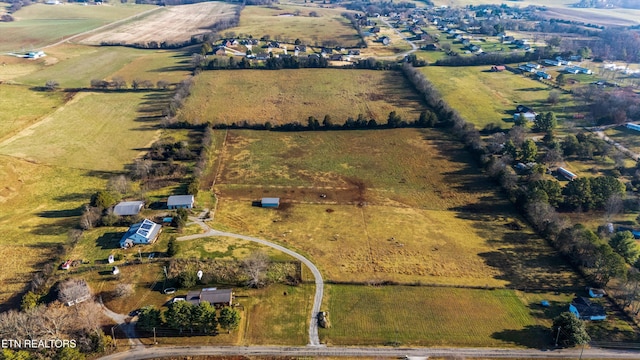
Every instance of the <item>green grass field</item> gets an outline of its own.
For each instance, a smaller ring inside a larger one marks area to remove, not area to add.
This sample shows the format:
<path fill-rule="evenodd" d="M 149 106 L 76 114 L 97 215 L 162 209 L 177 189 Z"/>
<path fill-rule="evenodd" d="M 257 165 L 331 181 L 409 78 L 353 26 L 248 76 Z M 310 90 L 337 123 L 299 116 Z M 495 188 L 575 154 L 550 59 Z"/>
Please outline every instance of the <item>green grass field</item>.
<path fill-rule="evenodd" d="M 522 346 L 533 347 L 544 346 L 550 342 L 548 331 L 549 320 L 538 320 L 512 290 L 471 290 L 467 289 L 393 286 L 372 287 L 368 286 L 329 285 L 327 291 L 326 303 L 328 308 L 331 327 L 320 331 L 321 340 L 331 345 L 392 345 L 397 342 L 399 346 L 456 346 L 505 347 Z"/>
<path fill-rule="evenodd" d="M 244 8 L 241 14 L 239 26 L 226 30 L 238 34 L 251 35 L 256 38 L 260 38 L 266 35 L 275 40 L 283 40 L 291 44 L 296 39 L 300 39 L 305 45 L 320 45 L 328 41 L 336 41 L 341 46 L 348 47 L 355 46 L 359 40 L 357 33 L 350 24 L 341 14 L 348 10 L 285 5 L 279 4 L 273 7 L 259 6 L 248 6 Z M 313 11 L 317 13 L 317 18 L 308 14 Z M 299 16 L 288 16 L 283 14 L 294 14 L 299 12 Z"/>
<path fill-rule="evenodd" d="M 171 82 L 177 82 L 183 79 L 187 74 L 184 62 L 187 56 L 181 51 L 155 51 L 143 50 L 121 47 L 95 47 L 72 45 L 63 45 L 58 47 L 47 50 L 48 57 L 34 61 L 40 66 L 26 75 L 15 78 L 14 81 L 36 86 L 43 86 L 47 80 L 55 80 L 59 82 L 61 87 L 70 88 L 89 87 L 92 79 L 110 79 L 116 76 L 121 76 L 130 84 L 133 79 L 150 80 L 155 84 L 158 80 L 165 80 Z M 30 64 L 30 60 L 23 59 L 23 63 Z M 97 62 L 101 66 L 96 66 Z"/>
<path fill-rule="evenodd" d="M 411 121 L 417 119 L 423 106 L 418 96 L 408 89 L 408 83 L 400 73 L 366 70 L 314 69 L 267 71 L 262 70 L 216 71 L 205 71 L 198 75 L 192 94 L 179 114 L 182 120 L 230 124 L 234 122 L 264 123 L 269 120 L 273 125 L 297 121 L 306 125 L 309 116 L 315 116 L 321 123 L 325 115 L 330 115 L 334 124 L 342 124 L 349 117 L 357 118 L 360 113 L 368 119 L 374 118 L 379 123 L 386 123 L 389 113 L 394 110 L 403 118 Z"/>
<path fill-rule="evenodd" d="M 461 67 L 443 67 L 429 66 L 420 69 L 444 97 L 451 107 L 455 109 L 468 121 L 481 128 L 490 123 L 494 123 L 504 128 L 512 127 L 513 112 L 518 104 L 521 104 L 532 107 L 538 112 L 554 111 L 560 119 L 571 111 L 573 104 L 568 95 L 562 95 L 558 104 L 554 106 L 549 105 L 546 101 L 551 90 L 548 86 L 520 75 L 505 71 L 496 73 L 489 71 L 490 66 Z"/>
<path fill-rule="evenodd" d="M 9 85 L 0 85 L 0 117 L 0 142 L 8 137 L 13 135 L 22 129 L 32 124 L 53 111 L 64 102 L 64 94 L 59 92 L 53 92 L 35 91 L 25 86 Z"/>
<path fill-rule="evenodd" d="M 141 103 L 145 101 L 154 102 L 166 95 L 161 92 L 142 92 L 106 93 L 89 93 L 83 92 L 76 94 L 74 99 L 43 120 L 0 144 L 0 153 L 51 165 L 66 166 L 82 169 L 102 171 L 122 171 L 125 164 L 129 163 L 140 154 L 142 148 L 149 146 L 159 133 L 151 117 L 156 114 L 159 109 L 152 109 L 150 113 L 142 113 Z M 35 142 L 39 146 L 32 146 Z"/>
<path fill-rule="evenodd" d="M 90 30 L 109 23 L 154 8 L 147 5 L 123 5 L 83 6 L 71 3 L 62 5 L 54 6 L 42 4 L 36 4 L 24 7 L 13 15 L 17 21 L 0 23 L 0 31 L 3 35 L 0 41 L 0 51 L 5 52 L 11 51 L 16 52 L 38 50 L 44 46 L 61 40 L 66 37 Z"/>
<path fill-rule="evenodd" d="M 252 131 L 230 131 L 221 158 L 222 164 L 215 188 L 219 200 L 214 226 L 274 239 L 309 255 L 330 280 L 360 282 L 386 280 L 408 283 L 426 283 L 470 285 L 552 287 L 574 284 L 577 280 L 547 245 L 528 230 L 512 231 L 506 225 L 518 220 L 513 210 L 471 163 L 468 153 L 442 133 L 410 129 L 399 130 L 285 133 Z M 286 205 L 275 211 L 251 206 L 251 202 L 264 196 L 279 196 Z"/>
<path fill-rule="evenodd" d="M 88 171 L 62 167 L 41 165 L 5 156 L 0 156 L 0 181 L 3 185 L 0 191 L 0 229 L 3 235 L 1 241 L 3 260 L 3 270 L 0 274 L 0 282 L 4 284 L 0 290 L 0 303 L 5 304 L 18 292 L 22 290 L 24 285 L 31 280 L 34 271 L 40 271 L 45 264 L 50 262 L 57 245 L 65 243 L 67 239 L 67 232 L 76 225 L 82 204 L 86 203 L 91 194 L 104 186 L 104 180 Z"/>

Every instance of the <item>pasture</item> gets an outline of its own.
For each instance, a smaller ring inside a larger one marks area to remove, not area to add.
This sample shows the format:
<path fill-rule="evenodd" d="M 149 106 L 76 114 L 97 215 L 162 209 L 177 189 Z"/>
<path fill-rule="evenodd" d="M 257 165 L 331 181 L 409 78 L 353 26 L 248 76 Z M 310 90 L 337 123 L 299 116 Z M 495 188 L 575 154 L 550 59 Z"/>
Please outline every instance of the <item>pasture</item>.
<path fill-rule="evenodd" d="M 52 112 L 64 102 L 64 93 L 56 92 L 35 91 L 25 86 L 11 85 L 0 84 L 0 116 L 0 142 Z"/>
<path fill-rule="evenodd" d="M 8 139 L 0 143 L 0 153 L 39 163 L 98 171 L 123 171 L 125 165 L 139 155 L 143 148 L 150 146 L 159 133 L 155 122 L 159 105 L 168 94 L 163 92 L 140 91 L 136 92 L 90 93 L 86 92 L 79 93 L 63 107 L 58 108 L 55 112 Z M 140 105 L 146 100 L 151 105 Z M 150 108 L 149 112 L 144 111 L 146 107 Z"/>
<path fill-rule="evenodd" d="M 296 121 L 306 125 L 308 117 L 315 116 L 321 123 L 325 115 L 329 114 L 334 124 L 342 124 L 348 117 L 357 118 L 360 113 L 368 119 L 374 118 L 380 124 L 386 123 L 389 113 L 394 110 L 404 119 L 412 121 L 418 118 L 423 106 L 418 96 L 410 90 L 408 83 L 401 73 L 365 70 L 317 69 L 299 69 L 274 71 L 254 70 L 222 71 L 205 71 L 196 76 L 196 82 L 191 95 L 178 115 L 181 119 L 192 122 L 207 122 L 228 124 L 246 121 L 250 124 L 270 122 L 274 125 L 294 122 Z"/>
<path fill-rule="evenodd" d="M 619 143 L 628 149 L 636 153 L 640 153 L 640 132 L 626 128 L 625 126 L 617 126 L 608 128 L 604 131 L 605 135 L 612 139 L 615 142 Z"/>
<path fill-rule="evenodd" d="M 96 6 L 84 6 L 80 4 L 64 3 L 56 6 L 41 4 L 35 4 L 24 7 L 14 14 L 15 22 L 0 22 L 0 31 L 3 35 L 0 41 L 0 52 L 24 52 L 34 50 L 39 50 L 45 46 L 57 42 L 74 35 L 94 29 L 118 20 L 123 19 L 153 8 L 149 5 L 142 5 L 124 4 Z"/>
<path fill-rule="evenodd" d="M 104 42 L 108 43 L 129 44 L 156 42 L 180 43 L 189 41 L 191 36 L 206 33 L 208 28 L 220 20 L 232 16 L 238 7 L 234 5 L 222 2 L 205 2 L 194 4 L 166 7 L 151 15 L 137 18 L 102 31 L 84 36 L 79 43 L 90 45 L 99 45 Z"/>
<path fill-rule="evenodd" d="M 328 329 L 320 329 L 321 341 L 334 345 L 366 345 L 431 346 L 510 347 L 518 346 L 537 347 L 547 345 L 550 340 L 548 330 L 551 321 L 536 318 L 513 290 L 480 290 L 432 287 L 328 285 L 326 293 L 325 306 L 329 312 L 328 318 L 332 326 Z"/>
<path fill-rule="evenodd" d="M 0 183 L 4 184 L 0 192 L 0 230 L 3 235 L 1 240 L 3 263 L 0 281 L 3 285 L 0 291 L 0 303 L 4 305 L 16 305 L 14 296 L 31 280 L 34 271 L 40 271 L 46 264 L 50 263 L 58 245 L 66 243 L 68 230 L 77 224 L 82 204 L 86 203 L 91 194 L 104 186 L 104 180 L 89 171 L 64 166 L 60 167 L 38 164 L 0 154 Z"/>
<path fill-rule="evenodd" d="M 94 47 L 64 44 L 47 50 L 47 57 L 33 61 L 24 59 L 20 59 L 26 65 L 33 63 L 39 66 L 23 76 L 17 77 L 14 81 L 35 86 L 43 86 L 47 80 L 57 80 L 63 88 L 88 88 L 92 79 L 111 79 L 116 76 L 122 77 L 129 85 L 133 79 L 150 80 L 155 84 L 158 80 L 165 80 L 171 82 L 177 82 L 185 78 L 188 73 L 184 63 L 187 57 L 182 51 L 154 50 L 143 50 L 121 47 Z M 96 62 L 100 63 L 100 66 L 95 66 Z"/>
<path fill-rule="evenodd" d="M 468 153 L 443 133 L 411 129 L 397 130 L 284 133 L 257 131 L 230 131 L 221 154 L 221 165 L 215 188 L 219 201 L 213 226 L 273 239 L 310 256 L 329 280 L 362 282 L 375 281 L 491 286 L 558 287 L 576 283 L 577 279 L 545 243 L 525 228 L 513 231 L 513 224 L 521 222 L 507 201 L 501 197 L 472 164 Z M 280 196 L 283 204 L 279 210 L 263 209 L 250 204 L 264 196 Z"/>
<path fill-rule="evenodd" d="M 420 68 L 427 78 L 442 95 L 449 105 L 460 113 L 463 118 L 481 128 L 488 124 L 493 123 L 503 128 L 510 128 L 516 106 L 520 104 L 532 107 L 538 112 L 554 111 L 559 119 L 568 114 L 572 114 L 573 106 L 569 95 L 561 95 L 559 103 L 553 106 L 546 102 L 551 89 L 546 85 L 532 79 L 506 71 L 500 72 L 490 72 L 490 66 L 459 67 L 441 67 L 431 66 Z"/>
<path fill-rule="evenodd" d="M 354 47 L 360 40 L 355 29 L 351 25 L 347 19 L 341 16 L 345 9 L 337 9 L 287 5 L 277 4 L 277 6 L 248 6 L 243 9 L 240 18 L 240 23 L 238 27 L 227 29 L 229 33 L 252 35 L 255 39 L 267 36 L 271 39 L 291 43 L 296 39 L 300 39 L 302 44 L 318 46 L 332 42 L 344 47 Z"/>

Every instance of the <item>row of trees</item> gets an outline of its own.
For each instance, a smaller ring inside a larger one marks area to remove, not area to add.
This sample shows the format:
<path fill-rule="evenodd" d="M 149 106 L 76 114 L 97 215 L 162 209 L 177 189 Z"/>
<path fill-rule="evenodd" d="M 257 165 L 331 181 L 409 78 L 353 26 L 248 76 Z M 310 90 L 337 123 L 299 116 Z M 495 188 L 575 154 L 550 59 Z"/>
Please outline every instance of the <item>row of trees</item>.
<path fill-rule="evenodd" d="M 511 166 L 512 158 L 492 155 L 475 128 L 467 123 L 443 101 L 431 83 L 418 71 L 407 64 L 403 68 L 406 76 L 424 97 L 425 101 L 433 108 L 441 120 L 441 125 L 451 127 L 453 133 L 459 137 L 467 147 L 486 168 L 488 174 L 500 184 L 509 197 L 525 215 L 537 231 L 551 241 L 551 243 L 589 278 L 601 286 L 607 285 L 612 277 L 625 277 L 625 259 L 615 251 L 610 244 L 591 231 L 581 226 L 572 226 L 568 220 L 560 215 L 547 199 L 540 199 L 540 191 L 544 186 L 531 186 L 528 182 L 520 183 L 518 176 Z M 593 180 L 585 179 L 582 184 L 588 183 L 592 194 L 588 204 L 602 206 L 602 200 L 608 195 L 615 194 L 619 196 L 622 188 L 618 180 L 608 177 L 601 177 Z M 516 134 L 511 138 L 522 144 L 526 141 L 519 126 L 514 127 Z M 594 199 L 592 182 L 596 184 L 597 191 L 602 191 Z M 576 199 L 573 193 L 582 187 L 572 185 L 570 194 Z M 557 198 L 558 194 L 550 191 L 547 198 Z M 532 176 L 531 180 L 539 180 L 539 177 Z"/>
<path fill-rule="evenodd" d="M 147 331 L 160 330 L 164 327 L 170 329 L 177 330 L 180 334 L 187 329 L 191 334 L 196 333 L 202 335 L 214 335 L 218 334 L 218 326 L 223 329 L 229 332 L 237 328 L 240 321 L 240 315 L 236 309 L 225 307 L 218 312 L 216 308 L 207 302 L 200 302 L 197 306 L 186 301 L 176 301 L 171 304 L 167 310 L 163 312 L 152 306 L 147 306 L 141 309 L 139 316 L 138 325 L 143 329 Z"/>
<path fill-rule="evenodd" d="M 115 77 L 110 80 L 94 79 L 90 80 L 90 87 L 94 89 L 100 89 L 104 90 L 109 89 L 120 90 L 129 88 L 125 79 L 121 77 Z M 130 83 L 130 88 L 135 90 L 142 89 L 154 89 L 154 83 L 149 80 L 139 79 L 135 79 Z M 156 89 L 165 90 L 170 86 L 169 82 L 165 80 L 160 80 L 156 82 L 155 87 Z M 46 88 L 58 86 L 57 82 L 51 84 L 47 81 Z"/>

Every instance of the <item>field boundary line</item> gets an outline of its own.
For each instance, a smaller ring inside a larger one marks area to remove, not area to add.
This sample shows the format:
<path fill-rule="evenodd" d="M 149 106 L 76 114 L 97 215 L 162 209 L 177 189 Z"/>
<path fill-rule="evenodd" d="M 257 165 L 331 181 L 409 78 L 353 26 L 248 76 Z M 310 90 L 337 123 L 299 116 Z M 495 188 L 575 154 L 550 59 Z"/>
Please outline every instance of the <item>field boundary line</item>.
<path fill-rule="evenodd" d="M 218 162 L 210 190 L 214 197 L 215 202 L 214 207 L 210 213 L 210 218 L 212 221 L 215 217 L 215 215 L 219 201 L 219 197 L 215 190 L 215 186 L 217 182 L 221 169 L 223 161 L 222 157 L 223 157 L 229 131 L 228 129 L 225 129 L 225 134 L 222 145 L 219 152 L 217 162 Z"/>

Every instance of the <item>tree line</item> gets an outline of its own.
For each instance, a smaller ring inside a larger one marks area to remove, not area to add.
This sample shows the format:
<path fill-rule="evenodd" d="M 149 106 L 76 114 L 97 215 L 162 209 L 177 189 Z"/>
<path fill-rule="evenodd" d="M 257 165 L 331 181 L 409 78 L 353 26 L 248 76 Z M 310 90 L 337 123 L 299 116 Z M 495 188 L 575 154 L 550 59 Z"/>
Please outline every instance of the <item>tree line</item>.
<path fill-rule="evenodd" d="M 169 305 L 168 310 L 162 311 L 152 306 L 146 306 L 142 308 L 138 316 L 138 326 L 145 331 L 154 331 L 160 335 L 171 334 L 170 330 L 174 330 L 181 334 L 187 332 L 192 335 L 218 335 L 218 326 L 228 332 L 237 329 L 240 322 L 240 314 L 236 309 L 228 307 L 224 307 L 218 311 L 214 306 L 207 302 L 201 302 L 196 305 L 186 301 L 176 301 Z"/>
<path fill-rule="evenodd" d="M 513 159 L 509 156 L 497 156 L 491 153 L 490 148 L 482 139 L 479 132 L 472 124 L 468 124 L 458 113 L 446 104 L 430 82 L 423 75 L 409 64 L 404 64 L 403 69 L 405 75 L 423 97 L 427 104 L 435 109 L 440 121 L 440 126 L 445 126 L 464 143 L 478 161 L 486 170 L 488 175 L 497 181 L 508 197 L 525 216 L 539 234 L 544 237 L 583 274 L 591 281 L 601 286 L 606 286 L 612 278 L 626 279 L 626 271 L 625 260 L 608 241 L 606 237 L 602 237 L 580 225 L 573 225 L 565 218 L 549 203 L 558 199 L 558 187 L 548 193 L 544 190 L 546 183 L 539 183 L 541 173 L 535 170 L 525 177 L 520 177 L 511 166 Z M 571 200 L 569 205 L 590 207 L 601 206 L 609 201 L 604 198 L 614 198 L 620 194 L 624 188 L 617 179 L 609 177 L 597 177 L 592 179 L 586 179 L 569 186 L 565 193 Z M 521 138 L 516 143 L 520 146 L 526 143 L 523 130 L 516 126 L 512 130 L 512 139 Z M 580 196 L 587 196 L 587 203 L 583 202 Z M 540 196 L 543 190 L 547 196 Z M 543 171 L 545 167 L 537 167 Z"/>

